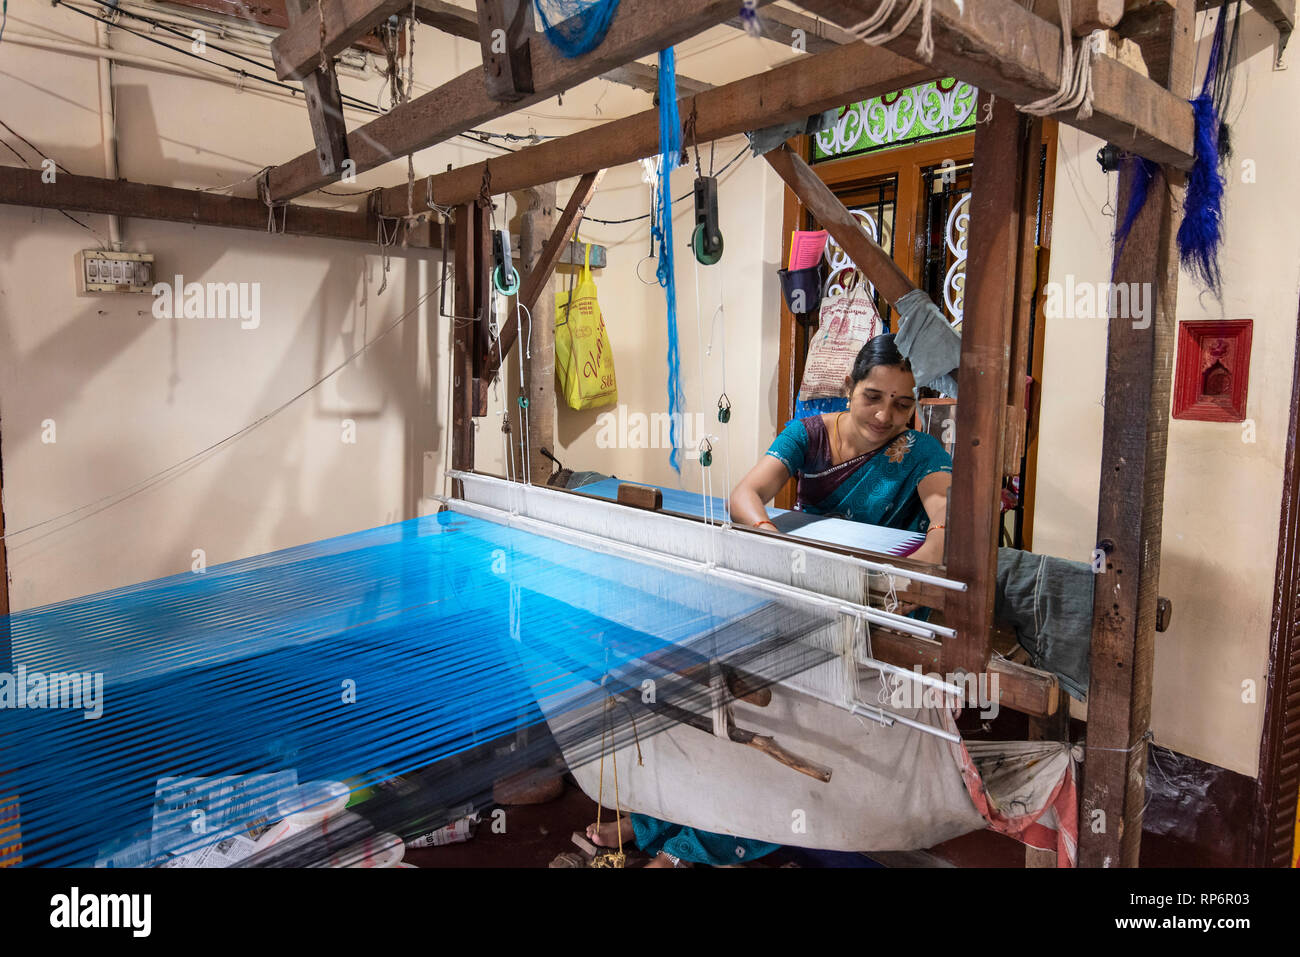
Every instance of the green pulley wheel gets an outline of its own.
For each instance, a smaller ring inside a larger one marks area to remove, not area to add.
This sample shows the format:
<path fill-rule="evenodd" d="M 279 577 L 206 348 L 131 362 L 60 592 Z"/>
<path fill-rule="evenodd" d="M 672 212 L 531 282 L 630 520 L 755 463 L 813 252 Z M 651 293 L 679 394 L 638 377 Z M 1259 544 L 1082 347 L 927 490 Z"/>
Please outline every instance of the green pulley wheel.
<path fill-rule="evenodd" d="M 693 252 L 698 262 L 703 265 L 713 265 L 720 261 L 723 253 L 723 240 L 719 233 L 716 248 L 713 252 L 708 251 L 705 236 L 705 226 L 701 224 L 696 226 L 692 236 L 692 246 Z"/>
<path fill-rule="evenodd" d="M 718 399 L 718 421 L 723 424 L 727 424 L 731 416 L 731 405 L 728 397 L 725 393 Z"/>
<path fill-rule="evenodd" d="M 526 409 L 528 408 L 530 403 L 529 399 L 525 396 L 518 396 L 518 404 L 521 408 Z"/>
<path fill-rule="evenodd" d="M 513 296 L 518 292 L 521 284 L 520 276 L 517 270 L 511 266 L 509 285 L 503 275 L 503 270 L 501 266 L 497 266 L 493 272 L 493 284 L 498 293 L 508 296 Z"/>

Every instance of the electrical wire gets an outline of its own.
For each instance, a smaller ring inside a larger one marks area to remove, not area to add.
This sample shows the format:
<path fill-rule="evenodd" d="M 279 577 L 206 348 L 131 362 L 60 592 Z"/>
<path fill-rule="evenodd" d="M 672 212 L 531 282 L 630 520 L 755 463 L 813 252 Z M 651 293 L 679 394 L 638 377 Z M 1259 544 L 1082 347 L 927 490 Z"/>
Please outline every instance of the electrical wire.
<path fill-rule="evenodd" d="M 67 169 L 47 155 L 32 143 L 1 120 L 0 125 L 12 135 L 21 141 L 44 159 L 54 164 L 57 169 L 70 174 Z M 107 248 L 107 244 L 102 234 L 86 223 L 82 222 L 65 210 L 59 209 L 58 212 L 67 219 L 96 236 L 102 248 Z M 31 168 L 30 164 L 26 158 L 9 144 L 0 139 L 1 143 L 23 163 L 24 167 Z"/>
<path fill-rule="evenodd" d="M 604 225 L 623 225 L 651 218 L 650 212 L 638 216 L 615 220 L 609 220 L 596 218 L 589 215 L 584 216 L 584 220 Z M 741 159 L 749 150 L 749 146 L 747 145 L 716 173 L 720 176 Z M 677 205 L 694 195 L 694 189 L 673 200 L 673 205 Z M 562 208 L 557 206 L 555 211 L 562 212 Z"/>
<path fill-rule="evenodd" d="M 205 41 L 205 46 L 247 62 L 269 73 L 272 77 L 250 75 L 248 71 L 223 63 L 163 41 L 144 33 L 102 17 L 62 0 L 51 0 L 54 6 L 61 7 L 134 36 L 206 64 L 222 68 L 235 75 L 256 80 L 290 92 L 296 96 L 302 92 L 299 88 L 274 78 L 274 71 L 272 67 Z M 516 150 L 488 141 L 487 136 L 511 136 L 517 134 L 493 134 L 489 131 L 469 130 L 455 135 L 505 152 L 515 152 Z M 341 94 L 340 100 L 355 110 L 378 116 L 384 115 L 385 111 L 365 101 L 347 94 Z M 175 33 L 179 32 L 150 18 L 123 10 L 118 10 L 122 14 L 146 21 L 160 29 Z M 92 0 L 102 4 L 105 0 Z M 192 37 L 181 34 L 186 40 Z"/>
<path fill-rule="evenodd" d="M 0 542 L 6 540 L 54 523 L 88 509 L 95 509 L 51 531 L 61 531 L 125 501 L 163 482 L 184 468 L 197 463 L 206 456 L 252 432 L 309 394 L 398 327 L 442 288 L 443 280 L 428 292 L 418 298 L 413 306 L 384 328 L 375 336 L 305 388 L 281 404 L 249 424 L 201 450 L 118 491 L 46 519 L 0 535 Z"/>

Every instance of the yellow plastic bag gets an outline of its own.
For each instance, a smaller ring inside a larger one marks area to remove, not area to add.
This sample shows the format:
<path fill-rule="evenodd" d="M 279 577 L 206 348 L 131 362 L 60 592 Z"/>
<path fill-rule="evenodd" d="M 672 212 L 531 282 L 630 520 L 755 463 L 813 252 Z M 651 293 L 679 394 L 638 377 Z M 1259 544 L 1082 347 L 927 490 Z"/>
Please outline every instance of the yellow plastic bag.
<path fill-rule="evenodd" d="M 576 286 L 570 290 L 556 294 L 555 343 L 556 371 L 564 397 L 570 407 L 576 410 L 595 408 L 617 403 L 617 391 L 613 355 L 597 299 L 597 292 L 590 268 L 591 245 L 587 243 L 585 262 Z"/>

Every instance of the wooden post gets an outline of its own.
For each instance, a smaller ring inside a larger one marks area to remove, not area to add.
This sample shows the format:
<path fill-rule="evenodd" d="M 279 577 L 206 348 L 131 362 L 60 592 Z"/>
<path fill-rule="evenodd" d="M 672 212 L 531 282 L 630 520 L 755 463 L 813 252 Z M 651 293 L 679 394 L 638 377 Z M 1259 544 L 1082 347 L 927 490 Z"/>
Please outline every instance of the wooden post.
<path fill-rule="evenodd" d="M 524 393 L 528 399 L 530 481 L 544 486 L 551 472 L 550 462 L 537 451 L 542 447 L 554 450 L 556 403 L 554 333 L 555 303 L 549 282 L 541 285 L 530 308 L 529 330 L 530 344 L 524 366 Z M 538 267 L 545 240 L 550 237 L 555 222 L 556 188 L 553 183 L 531 189 L 520 196 L 525 209 L 520 226 L 520 270 L 531 276 Z"/>
<path fill-rule="evenodd" d="M 812 169 L 786 146 L 782 146 L 766 154 L 764 158 L 821 225 L 826 229 L 887 302 L 892 304 L 916 287 L 888 253 L 869 237 L 859 222 Z"/>
<path fill-rule="evenodd" d="M 523 276 L 519 296 L 525 308 L 532 311 L 548 288 L 554 270 L 566 251 L 572 249 L 569 239 L 604 175 L 604 169 L 583 175 L 558 219 L 554 221 L 549 237 L 540 247 L 535 263 Z M 501 330 L 500 336 L 486 355 L 485 377 L 488 381 L 495 375 L 517 336 L 516 324 L 506 323 Z M 550 204 L 554 207 L 554 194 Z"/>
<path fill-rule="evenodd" d="M 333 61 L 327 58 L 320 66 L 304 73 L 301 78 L 321 174 L 333 178 L 340 176 L 348 156 L 347 131 L 341 100 L 341 94 Z M 316 8 L 307 0 L 286 0 L 285 7 L 287 16 L 291 24 Z"/>
<path fill-rule="evenodd" d="M 1012 318 L 1016 297 L 1016 272 L 1021 200 L 1020 176 L 1026 124 L 1010 102 L 981 92 L 976 113 L 981 119 L 976 128 L 961 357 L 958 375 L 959 397 L 951 499 L 947 523 L 948 575 L 967 584 L 967 591 L 954 594 L 947 608 L 948 623 L 957 629 L 957 637 L 943 641 L 943 671 L 951 675 L 960 669 L 975 675 L 985 670 L 990 656 L 997 563 L 997 531 L 1000 518 L 1001 487 Z"/>
<path fill-rule="evenodd" d="M 453 369 L 452 427 L 450 433 L 452 445 L 452 469 L 469 470 L 474 468 L 475 437 L 472 414 L 474 399 L 473 359 L 477 324 L 469 317 L 476 317 L 476 288 L 477 282 L 475 221 L 479 218 L 476 204 L 468 203 L 457 208 L 454 252 Z"/>
<path fill-rule="evenodd" d="M 1112 282 L 1140 284 L 1153 308 L 1147 322 L 1113 316 L 1109 326 L 1102 455 L 1096 545 L 1106 555 L 1106 568 L 1095 581 L 1085 761 L 1080 802 L 1079 865 L 1093 867 L 1138 866 L 1144 806 L 1168 426 L 1179 267 L 1174 242 L 1178 222 L 1173 191 L 1182 186 L 1183 175 L 1167 167 L 1154 178 L 1115 267 Z M 1170 90 L 1183 98 L 1190 95 L 1194 62 L 1194 0 L 1178 0 L 1165 78 Z M 1117 207 L 1126 208 L 1135 173 L 1128 164 L 1121 171 Z"/>
<path fill-rule="evenodd" d="M 485 84 L 488 95 L 501 102 L 514 102 L 533 92 L 533 86 L 529 40 L 533 33 L 532 0 L 478 0 L 479 38 L 482 51 Z"/>

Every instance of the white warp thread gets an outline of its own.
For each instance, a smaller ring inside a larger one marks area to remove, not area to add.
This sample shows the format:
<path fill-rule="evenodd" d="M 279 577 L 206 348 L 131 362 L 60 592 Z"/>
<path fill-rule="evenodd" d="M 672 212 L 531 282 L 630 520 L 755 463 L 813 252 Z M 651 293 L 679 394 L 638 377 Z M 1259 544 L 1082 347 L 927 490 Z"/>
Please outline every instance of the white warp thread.
<path fill-rule="evenodd" d="M 1077 108 L 1076 118 L 1088 119 L 1093 112 L 1092 58 L 1103 50 L 1105 30 L 1096 30 L 1080 40 L 1077 55 L 1071 45 L 1071 0 L 1059 0 L 1062 37 L 1062 64 L 1060 86 L 1056 92 L 1033 102 L 1017 107 L 1022 112 L 1042 116 Z"/>
<path fill-rule="evenodd" d="M 915 53 L 927 63 L 932 60 L 934 49 L 932 33 L 932 0 L 909 0 L 908 4 L 892 27 L 886 29 L 882 26 L 893 12 L 898 0 L 882 0 L 881 5 L 871 17 L 849 28 L 849 32 L 863 42 L 872 45 L 881 45 L 897 38 L 909 27 L 919 11 L 922 17 L 921 34 Z"/>

